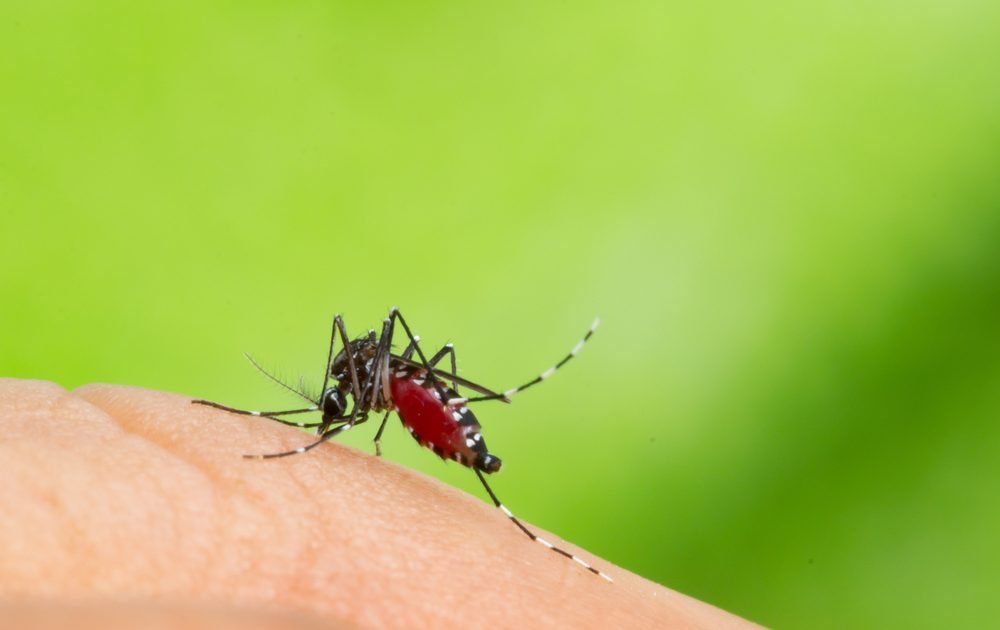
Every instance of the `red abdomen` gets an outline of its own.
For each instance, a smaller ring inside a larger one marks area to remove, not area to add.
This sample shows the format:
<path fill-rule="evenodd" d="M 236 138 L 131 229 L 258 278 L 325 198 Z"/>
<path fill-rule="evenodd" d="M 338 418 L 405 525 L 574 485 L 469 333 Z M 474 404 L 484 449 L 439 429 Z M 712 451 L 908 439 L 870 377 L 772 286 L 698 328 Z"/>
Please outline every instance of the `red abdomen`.
<path fill-rule="evenodd" d="M 443 450 L 442 457 L 451 457 L 451 453 L 455 451 L 457 445 L 463 442 L 462 428 L 450 409 L 446 408 L 433 388 L 425 387 L 423 383 L 411 378 L 391 378 L 390 383 L 392 397 L 398 413 L 404 425 L 422 445 Z"/>
<path fill-rule="evenodd" d="M 405 427 L 421 445 L 430 448 L 442 458 L 453 459 L 461 464 L 489 472 L 499 470 L 500 460 L 487 452 L 479 424 L 470 410 L 464 405 L 449 406 L 442 401 L 437 389 L 429 382 L 414 374 L 399 378 L 394 376 L 390 378 L 390 389 L 395 409 Z M 459 397 L 455 391 L 444 390 L 449 397 Z"/>

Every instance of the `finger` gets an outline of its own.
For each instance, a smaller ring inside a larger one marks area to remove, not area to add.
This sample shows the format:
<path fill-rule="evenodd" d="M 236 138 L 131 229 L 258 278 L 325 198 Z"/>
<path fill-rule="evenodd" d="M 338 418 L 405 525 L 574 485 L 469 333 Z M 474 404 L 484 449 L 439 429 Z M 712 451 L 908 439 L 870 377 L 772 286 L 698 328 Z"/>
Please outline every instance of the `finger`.
<path fill-rule="evenodd" d="M 610 585 L 527 539 L 491 506 L 420 474 L 338 444 L 326 444 L 306 455 L 265 462 L 241 459 L 241 454 L 287 450 L 304 444 L 309 436 L 275 423 L 193 406 L 181 396 L 122 387 L 94 385 L 69 393 L 47 383 L 0 380 L 0 471 L 9 482 L 0 485 L 0 505 L 19 507 L 0 521 L 0 593 L 29 596 L 144 598 L 273 607 L 371 627 L 451 627 L 471 624 L 589 626 L 742 625 L 738 618 L 603 563 L 616 582 Z M 568 550 L 590 559 L 591 555 L 562 542 Z"/>

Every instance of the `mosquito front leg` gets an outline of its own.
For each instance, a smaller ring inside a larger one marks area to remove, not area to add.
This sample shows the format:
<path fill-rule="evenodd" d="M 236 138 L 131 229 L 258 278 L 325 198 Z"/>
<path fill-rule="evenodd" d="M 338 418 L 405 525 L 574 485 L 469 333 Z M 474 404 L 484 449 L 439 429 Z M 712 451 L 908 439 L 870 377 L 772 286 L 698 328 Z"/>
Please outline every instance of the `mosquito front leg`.
<path fill-rule="evenodd" d="M 420 360 L 427 373 L 428 380 L 432 383 L 438 393 L 441 401 L 448 401 L 448 396 L 446 391 L 440 380 L 435 374 L 432 366 L 426 357 L 419 343 L 419 336 L 415 336 L 400 312 L 397 307 L 392 307 L 389 314 L 390 326 L 390 337 L 396 320 L 401 324 Z"/>

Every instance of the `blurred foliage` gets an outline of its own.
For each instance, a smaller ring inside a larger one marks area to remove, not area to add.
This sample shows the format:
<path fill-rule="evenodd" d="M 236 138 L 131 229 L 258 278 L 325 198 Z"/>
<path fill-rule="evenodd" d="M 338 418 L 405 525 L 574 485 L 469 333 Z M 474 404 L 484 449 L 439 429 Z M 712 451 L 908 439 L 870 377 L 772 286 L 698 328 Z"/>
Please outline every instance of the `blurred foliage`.
<path fill-rule="evenodd" d="M 0 374 L 77 385 L 98 380 L 162 389 L 253 407 L 286 400 L 239 358 L 245 349 L 290 378 L 320 379 L 330 317 L 338 311 L 359 334 L 398 304 L 430 347 L 454 340 L 462 374 L 501 389 L 530 378 L 571 347 L 596 313 L 605 323 L 577 361 L 511 406 L 485 404 L 479 411 L 491 449 L 505 460 L 495 489 L 520 515 L 629 569 L 767 625 L 804 628 L 994 626 L 1000 562 L 1000 422 L 1000 79 L 1000 5 L 985 2 L 708 4 L 516 2 L 347 3 L 297 2 L 150 3 L 6 0 L 0 14 Z M 418 448 L 395 424 L 384 440 L 385 455 L 482 495 L 469 472 Z M 370 435 L 353 435 L 348 443 L 370 450 Z"/>

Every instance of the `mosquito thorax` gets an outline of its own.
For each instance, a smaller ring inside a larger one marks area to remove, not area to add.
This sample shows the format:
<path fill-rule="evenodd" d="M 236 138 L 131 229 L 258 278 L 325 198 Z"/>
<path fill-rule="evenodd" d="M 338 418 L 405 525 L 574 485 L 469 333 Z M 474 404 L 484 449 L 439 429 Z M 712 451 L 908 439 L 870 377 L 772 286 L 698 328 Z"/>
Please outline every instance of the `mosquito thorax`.
<path fill-rule="evenodd" d="M 335 379 L 342 380 L 349 378 L 350 364 L 354 363 L 355 370 L 363 373 L 358 376 L 362 378 L 367 375 L 368 365 L 378 352 L 378 339 L 372 333 L 368 336 L 359 338 L 351 342 L 349 351 L 345 350 L 338 352 L 330 366 L 330 376 Z"/>

